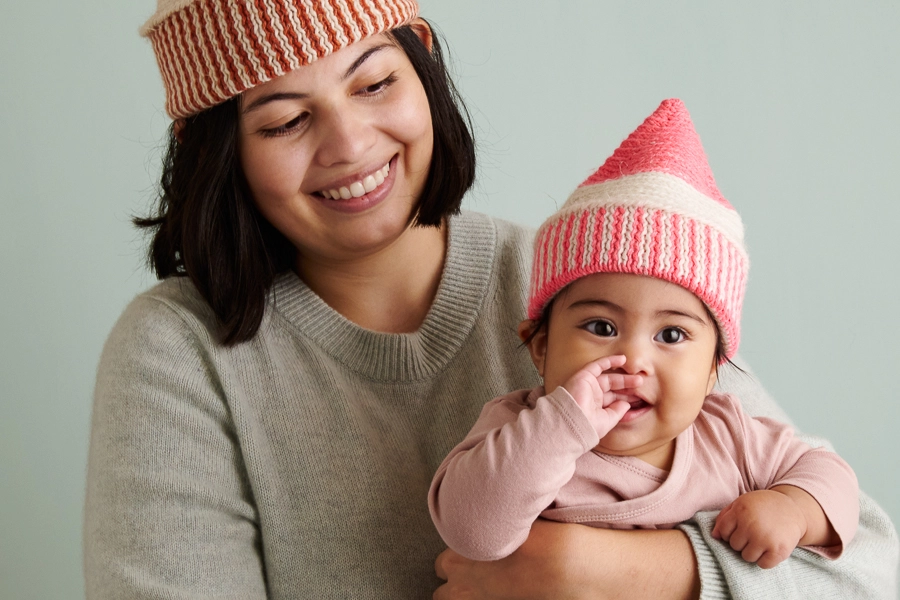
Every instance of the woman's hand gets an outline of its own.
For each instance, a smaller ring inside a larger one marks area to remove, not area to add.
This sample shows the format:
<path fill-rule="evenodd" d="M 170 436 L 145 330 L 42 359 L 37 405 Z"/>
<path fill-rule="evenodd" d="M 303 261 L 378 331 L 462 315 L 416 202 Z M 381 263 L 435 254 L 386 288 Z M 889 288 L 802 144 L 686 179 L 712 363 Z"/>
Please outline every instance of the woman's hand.
<path fill-rule="evenodd" d="M 538 519 L 535 523 L 527 540 L 514 554 L 500 560 L 489 562 L 471 561 L 448 549 L 438 556 L 435 565 L 437 576 L 447 581 L 434 592 L 433 600 L 504 600 L 541 599 L 554 600 L 650 598 L 686 599 L 699 597 L 699 579 L 692 549 L 686 536 L 678 530 L 656 531 L 628 531 L 599 529 L 581 525 L 556 523 Z"/>
<path fill-rule="evenodd" d="M 439 555 L 435 564 L 437 576 L 447 581 L 434 593 L 434 600 L 480 599 L 561 598 L 598 597 L 587 594 L 577 596 L 578 589 L 586 591 L 584 584 L 580 577 L 579 555 L 575 550 L 580 526 L 554 523 L 538 520 L 534 524 L 526 542 L 511 555 L 501 560 L 486 562 L 469 560 L 449 549 Z"/>

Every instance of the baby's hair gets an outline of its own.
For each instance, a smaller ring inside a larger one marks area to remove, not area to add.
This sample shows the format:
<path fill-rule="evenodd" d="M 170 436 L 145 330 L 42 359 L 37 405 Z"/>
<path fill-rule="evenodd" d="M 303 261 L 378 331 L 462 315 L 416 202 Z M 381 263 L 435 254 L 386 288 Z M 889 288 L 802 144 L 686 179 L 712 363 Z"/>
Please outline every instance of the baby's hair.
<path fill-rule="evenodd" d="M 744 371 L 734 363 L 726 354 L 725 348 L 721 332 L 718 326 L 716 326 L 716 344 L 714 354 L 714 358 L 716 369 L 717 379 L 719 374 L 719 367 L 725 364 L 727 364 L 741 372 Z M 704 303 L 704 308 L 710 320 L 714 325 L 718 322 L 708 307 Z"/>
<path fill-rule="evenodd" d="M 541 312 L 539 318 L 534 321 L 533 327 L 528 336 L 522 342 L 520 347 L 526 347 L 530 345 L 533 340 L 541 331 L 545 331 L 549 326 L 550 314 L 556 301 L 567 292 L 569 286 L 566 286 L 557 293 L 546 305 Z"/>

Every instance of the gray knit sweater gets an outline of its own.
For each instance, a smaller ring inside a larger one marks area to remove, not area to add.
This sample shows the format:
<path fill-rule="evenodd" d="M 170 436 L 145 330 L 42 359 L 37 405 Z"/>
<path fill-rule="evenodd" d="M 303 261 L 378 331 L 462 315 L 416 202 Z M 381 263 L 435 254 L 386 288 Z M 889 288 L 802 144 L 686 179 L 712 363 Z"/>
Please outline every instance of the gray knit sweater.
<path fill-rule="evenodd" d="M 505 392 L 537 384 L 527 352 L 519 347 L 515 329 L 523 314 L 531 253 L 531 232 L 478 214 L 466 213 L 451 220 L 447 260 L 435 303 L 418 333 L 382 334 L 361 329 L 334 312 L 293 274 L 282 275 L 275 283 L 260 331 L 251 341 L 228 349 L 214 343 L 214 316 L 189 282 L 181 277 L 167 280 L 133 300 L 113 329 L 101 358 L 95 395 L 88 476 L 84 538 L 87 599 L 428 599 L 438 583 L 432 563 L 443 546 L 429 519 L 426 500 L 430 479 L 446 453 L 466 434 L 486 401 Z M 696 549 L 706 598 L 725 597 L 727 584 L 736 598 L 892 598 L 898 549 L 894 531 L 883 512 L 864 497 L 860 533 L 838 562 L 800 551 L 772 572 L 749 565 L 709 536 L 712 515 L 698 515 L 698 523 L 684 526 Z M 751 412 L 783 415 L 759 386 L 739 377 L 729 384 Z"/>

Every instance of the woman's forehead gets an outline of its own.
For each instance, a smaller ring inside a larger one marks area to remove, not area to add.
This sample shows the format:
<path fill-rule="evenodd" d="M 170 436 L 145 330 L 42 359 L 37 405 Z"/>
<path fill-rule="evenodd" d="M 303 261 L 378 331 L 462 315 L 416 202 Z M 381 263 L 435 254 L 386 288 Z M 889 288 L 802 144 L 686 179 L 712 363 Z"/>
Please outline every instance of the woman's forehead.
<path fill-rule="evenodd" d="M 243 93 L 242 100 L 245 104 L 261 96 L 288 89 L 302 92 L 302 88 L 312 88 L 322 85 L 338 84 L 345 80 L 371 59 L 389 54 L 404 53 L 390 36 L 382 33 L 360 41 L 294 70 L 249 89 Z"/>

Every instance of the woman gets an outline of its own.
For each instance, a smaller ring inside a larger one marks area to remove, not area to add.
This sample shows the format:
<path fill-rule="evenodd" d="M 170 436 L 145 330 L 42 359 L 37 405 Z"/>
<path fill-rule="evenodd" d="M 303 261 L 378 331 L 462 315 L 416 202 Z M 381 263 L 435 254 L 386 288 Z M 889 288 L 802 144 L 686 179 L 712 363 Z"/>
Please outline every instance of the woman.
<path fill-rule="evenodd" d="M 457 209 L 474 176 L 473 142 L 444 72 L 437 43 L 412 0 L 318 1 L 162 0 L 146 28 L 161 67 L 173 124 L 158 215 L 138 223 L 154 230 L 150 259 L 163 282 L 134 300 L 117 323 L 104 350 L 97 381 L 86 501 L 85 556 L 88 598 L 398 598 L 591 597 L 697 597 L 702 580 L 705 597 L 746 589 L 755 597 L 781 595 L 792 586 L 822 594 L 875 597 L 892 577 L 894 542 L 876 506 L 864 506 L 860 549 L 836 566 L 803 556 L 792 558 L 780 578 L 763 578 L 711 538 L 707 516 L 677 532 L 617 532 L 538 522 L 525 546 L 503 562 L 473 563 L 444 550 L 430 522 L 425 501 L 430 478 L 443 456 L 465 434 L 486 400 L 503 392 L 536 384 L 536 376 L 514 333 L 524 307 L 531 237 L 529 231 Z M 781 414 L 760 388 L 738 390 L 750 410 Z"/>

